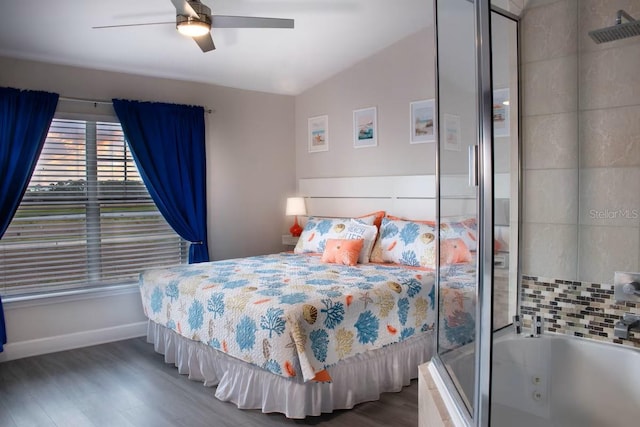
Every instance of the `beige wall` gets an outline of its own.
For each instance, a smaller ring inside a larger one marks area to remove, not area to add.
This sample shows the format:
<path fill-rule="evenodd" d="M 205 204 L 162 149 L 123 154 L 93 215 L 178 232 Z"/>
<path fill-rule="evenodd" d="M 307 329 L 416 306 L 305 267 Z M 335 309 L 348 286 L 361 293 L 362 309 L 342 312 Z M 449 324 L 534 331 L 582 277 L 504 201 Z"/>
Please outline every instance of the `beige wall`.
<path fill-rule="evenodd" d="M 118 98 L 200 105 L 204 105 L 214 109 L 214 113 L 206 115 L 208 224 L 210 254 L 214 260 L 282 251 L 281 236 L 286 224 L 284 213 L 285 197 L 295 191 L 294 120 L 294 97 L 241 90 L 203 84 L 70 67 L 4 58 L 0 58 L 0 85 L 28 89 L 44 90 L 58 93 L 62 96 L 104 100 Z M 61 103 L 59 107 L 68 110 L 91 110 L 93 104 Z M 100 113 L 109 113 L 110 107 L 98 107 Z"/>
<path fill-rule="evenodd" d="M 409 105 L 412 101 L 435 98 L 435 78 L 433 28 L 429 27 L 398 42 L 297 96 L 295 102 L 296 178 L 423 174 L 435 172 L 435 143 L 409 145 L 410 129 Z M 353 144 L 353 110 L 373 106 L 377 107 L 378 147 L 354 149 Z M 329 152 L 308 153 L 307 118 L 319 115 L 329 115 Z"/>
<path fill-rule="evenodd" d="M 288 227 L 284 212 L 286 196 L 295 192 L 294 97 L 275 95 L 188 82 L 85 69 L 4 58 L 0 58 L 0 86 L 51 91 L 69 97 L 103 100 L 118 98 L 201 105 L 213 108 L 215 112 L 205 116 L 206 136 L 209 250 L 213 260 L 276 252 L 284 249 L 280 237 Z M 108 291 L 80 296 L 49 298 L 33 301 L 4 303 L 9 343 L 0 357 L 0 361 L 143 335 L 145 331 L 145 320 L 137 288 L 123 291 Z M 111 106 L 61 102 L 58 110 L 104 115 L 114 115 Z"/>
<path fill-rule="evenodd" d="M 421 174 L 435 172 L 435 144 L 409 145 L 409 102 L 435 97 L 432 29 L 427 29 L 407 38 L 296 97 L 267 94 L 195 83 L 0 58 L 0 85 L 56 92 L 67 97 L 106 100 L 116 97 L 132 99 L 202 105 L 215 109 L 214 113 L 206 116 L 208 187 L 208 217 L 210 253 L 214 259 L 245 256 L 282 250 L 281 236 L 290 225 L 290 219 L 284 216 L 285 198 L 295 192 L 297 179 L 303 177 Z M 8 359 L 136 336 L 143 334 L 145 317 L 142 312 L 138 293 L 133 289 L 129 292 L 104 293 L 80 298 L 50 298 L 32 302 L 5 303 L 9 341 L 0 361 Z M 373 105 L 378 107 L 379 147 L 355 150 L 352 146 L 352 110 Z M 307 118 L 318 114 L 329 114 L 330 152 L 311 154 L 307 152 Z M 113 114 L 109 106 L 60 102 L 60 108 L 66 111 L 106 115 Z M 94 314 L 90 323 L 77 322 L 86 316 L 88 309 Z"/>

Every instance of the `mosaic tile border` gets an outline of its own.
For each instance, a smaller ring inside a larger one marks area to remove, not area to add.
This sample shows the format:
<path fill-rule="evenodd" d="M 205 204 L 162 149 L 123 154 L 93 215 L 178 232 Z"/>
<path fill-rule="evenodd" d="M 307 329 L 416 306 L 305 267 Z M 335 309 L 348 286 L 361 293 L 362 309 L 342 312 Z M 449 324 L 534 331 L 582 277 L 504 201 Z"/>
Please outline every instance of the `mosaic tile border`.
<path fill-rule="evenodd" d="M 567 334 L 636 348 L 640 348 L 640 333 L 631 331 L 629 339 L 614 338 L 614 324 L 621 319 L 624 313 L 631 313 L 640 314 L 640 304 L 634 302 L 616 303 L 612 284 L 601 284 L 553 279 L 530 276 L 523 276 L 521 284 L 521 313 L 524 319 L 524 327 L 529 328 L 532 315 L 543 315 L 544 329 L 548 331 Z"/>

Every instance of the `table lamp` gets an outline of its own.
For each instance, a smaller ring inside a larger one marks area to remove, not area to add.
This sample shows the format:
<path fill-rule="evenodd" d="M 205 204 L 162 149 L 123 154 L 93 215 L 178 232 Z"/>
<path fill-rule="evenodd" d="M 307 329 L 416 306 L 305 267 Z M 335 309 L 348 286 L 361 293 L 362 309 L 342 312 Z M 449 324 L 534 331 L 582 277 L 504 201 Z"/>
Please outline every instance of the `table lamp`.
<path fill-rule="evenodd" d="M 297 215 L 306 215 L 305 201 L 303 197 L 287 197 L 286 211 L 285 215 L 289 216 L 293 215 L 295 219 L 293 224 L 289 231 L 293 237 L 299 237 L 303 231 L 302 227 L 298 224 Z"/>

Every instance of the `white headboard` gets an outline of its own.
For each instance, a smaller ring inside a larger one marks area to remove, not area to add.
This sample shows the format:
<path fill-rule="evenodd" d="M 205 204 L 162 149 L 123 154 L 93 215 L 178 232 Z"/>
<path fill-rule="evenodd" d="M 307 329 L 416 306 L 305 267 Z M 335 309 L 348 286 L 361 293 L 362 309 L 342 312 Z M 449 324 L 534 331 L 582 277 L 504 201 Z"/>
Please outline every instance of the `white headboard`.
<path fill-rule="evenodd" d="M 435 175 L 409 175 L 402 176 L 351 177 L 333 178 L 301 178 L 298 185 L 299 195 L 306 198 L 308 215 L 321 216 L 356 216 L 383 209 L 388 214 L 411 219 L 436 219 L 436 186 Z M 468 177 L 464 175 L 449 175 L 442 178 L 444 188 L 447 188 L 447 194 L 443 196 L 441 207 L 443 216 L 474 214 L 476 209 L 475 188 L 468 186 Z M 509 198 L 509 181 L 508 174 L 497 174 L 495 178 L 496 186 L 496 197 Z"/>
<path fill-rule="evenodd" d="M 390 214 L 414 219 L 421 218 L 435 218 L 435 175 L 416 175 L 414 176 L 357 177 L 333 178 L 312 178 L 299 180 L 299 193 L 306 198 L 308 214 L 318 216 L 356 216 L 375 211 L 383 210 Z"/>

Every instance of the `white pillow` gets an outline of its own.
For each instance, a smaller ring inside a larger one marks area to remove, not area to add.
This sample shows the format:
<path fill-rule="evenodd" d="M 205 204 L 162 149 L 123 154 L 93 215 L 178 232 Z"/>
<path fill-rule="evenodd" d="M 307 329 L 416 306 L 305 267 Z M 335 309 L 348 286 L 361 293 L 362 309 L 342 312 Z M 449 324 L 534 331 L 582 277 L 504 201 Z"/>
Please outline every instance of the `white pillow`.
<path fill-rule="evenodd" d="M 375 225 L 368 225 L 358 220 L 352 219 L 346 229 L 346 232 L 344 236 L 345 239 L 365 239 L 359 257 L 358 262 L 362 264 L 369 263 L 372 250 L 375 243 L 378 230 Z"/>

